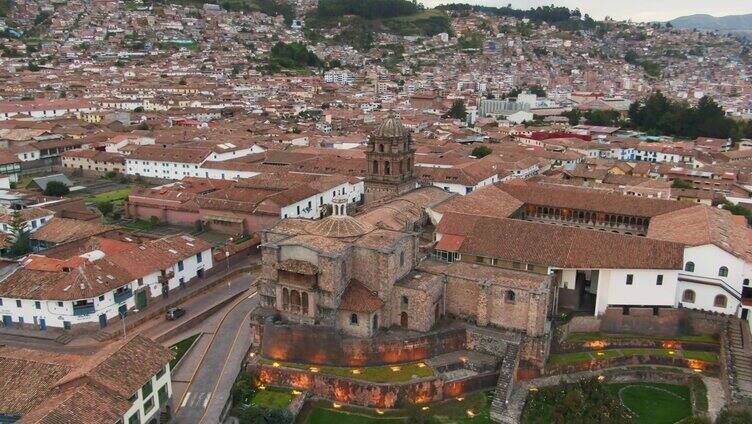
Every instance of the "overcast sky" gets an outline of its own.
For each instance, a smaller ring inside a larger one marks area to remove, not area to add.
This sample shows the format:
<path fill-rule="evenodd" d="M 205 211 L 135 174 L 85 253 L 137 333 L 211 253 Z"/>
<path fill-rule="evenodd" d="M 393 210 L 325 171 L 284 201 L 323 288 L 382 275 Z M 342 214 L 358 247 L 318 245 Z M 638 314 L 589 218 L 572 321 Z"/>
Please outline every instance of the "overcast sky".
<path fill-rule="evenodd" d="M 553 4 L 573 8 L 579 8 L 583 13 L 587 13 L 597 19 L 609 16 L 617 20 L 630 19 L 634 21 L 663 21 L 686 15 L 702 13 L 718 16 L 752 13 L 752 0 L 546 0 L 422 0 L 423 5 L 430 6 L 454 2 L 463 3 L 481 4 L 491 6 L 501 6 L 511 3 L 513 7 L 526 9 L 532 6 L 537 6 Z"/>

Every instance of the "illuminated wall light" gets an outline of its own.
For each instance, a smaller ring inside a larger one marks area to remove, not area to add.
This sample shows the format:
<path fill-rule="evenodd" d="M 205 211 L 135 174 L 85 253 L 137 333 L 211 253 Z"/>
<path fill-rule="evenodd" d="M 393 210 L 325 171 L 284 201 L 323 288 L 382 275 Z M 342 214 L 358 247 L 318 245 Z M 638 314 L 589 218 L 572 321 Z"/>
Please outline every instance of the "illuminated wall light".
<path fill-rule="evenodd" d="M 395 372 L 399 372 L 401 369 L 401 367 L 397 366 L 394 366 L 390 367 L 391 371 Z"/>
<path fill-rule="evenodd" d="M 259 385 L 258 388 L 260 390 L 265 390 L 266 388 L 266 386 L 264 385 Z"/>
<path fill-rule="evenodd" d="M 424 411 L 427 411 L 431 408 L 427 406 L 423 406 L 421 409 Z"/>
<path fill-rule="evenodd" d="M 464 400 L 464 397 L 459 397 L 457 398 L 456 399 L 456 400 L 461 402 L 462 401 Z"/>
<path fill-rule="evenodd" d="M 361 374 L 361 370 L 359 369 L 354 369 L 350 371 L 352 372 L 350 373 L 357 375 Z"/>
<path fill-rule="evenodd" d="M 251 358 L 254 358 L 256 356 L 255 352 L 251 352 L 250 355 Z"/>
<path fill-rule="evenodd" d="M 297 390 L 292 390 L 291 394 L 296 396 L 301 394 L 301 392 Z"/>
<path fill-rule="evenodd" d="M 332 405 L 333 407 L 339 409 L 337 408 L 341 408 L 342 405 L 336 402 L 335 401 Z"/>
<path fill-rule="evenodd" d="M 418 368 L 422 368 L 426 367 L 426 364 L 421 362 L 422 363 L 418 363 L 417 366 Z"/>
<path fill-rule="evenodd" d="M 273 362 L 272 365 L 274 367 L 280 367 L 280 364 L 277 362 Z"/>
<path fill-rule="evenodd" d="M 675 353 L 675 351 L 671 350 L 667 353 L 670 355 L 674 355 Z"/>
<path fill-rule="evenodd" d="M 604 375 L 600 375 L 596 378 L 599 379 L 597 380 L 601 382 L 605 380 L 605 376 Z"/>
<path fill-rule="evenodd" d="M 317 373 L 321 370 L 317 367 L 310 367 L 309 370 L 314 373 Z"/>
<path fill-rule="evenodd" d="M 380 409 L 376 409 L 376 413 L 380 415 L 383 415 L 384 413 L 384 411 Z"/>
<path fill-rule="evenodd" d="M 606 354 L 603 352 L 597 352 L 597 355 L 599 356 L 603 356 Z"/>
<path fill-rule="evenodd" d="M 476 413 L 472 410 L 468 409 L 466 412 L 469 417 L 475 417 Z"/>

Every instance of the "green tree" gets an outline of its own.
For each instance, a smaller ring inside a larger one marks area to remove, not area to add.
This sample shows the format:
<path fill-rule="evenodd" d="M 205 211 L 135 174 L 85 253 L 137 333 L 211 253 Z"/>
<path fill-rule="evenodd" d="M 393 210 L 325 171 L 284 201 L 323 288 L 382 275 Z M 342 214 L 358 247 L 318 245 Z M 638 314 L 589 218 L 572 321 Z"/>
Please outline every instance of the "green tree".
<path fill-rule="evenodd" d="M 456 99 L 453 103 L 450 109 L 447 114 L 447 116 L 456 119 L 465 120 L 467 116 L 467 112 L 466 107 L 462 99 Z"/>
<path fill-rule="evenodd" d="M 674 179 L 671 186 L 672 188 L 685 189 L 693 189 L 694 187 L 690 182 L 680 179 Z"/>
<path fill-rule="evenodd" d="M 748 407 L 743 409 L 737 409 L 731 410 L 725 409 L 720 413 L 715 422 L 715 424 L 747 424 L 752 423 L 752 412 Z"/>
<path fill-rule="evenodd" d="M 69 193 L 70 191 L 69 187 L 65 183 L 58 181 L 50 181 L 46 186 L 44 192 L 45 196 L 63 196 Z"/>
<path fill-rule="evenodd" d="M 487 146 L 483 145 L 477 147 L 472 150 L 471 155 L 477 158 L 482 158 L 486 156 L 487 156 L 493 152 L 492 149 Z"/>
<path fill-rule="evenodd" d="M 96 204 L 98 209 L 102 214 L 104 216 L 109 216 L 114 211 L 114 207 L 112 203 L 110 202 L 100 202 Z"/>
<path fill-rule="evenodd" d="M 10 254 L 12 257 L 16 257 L 24 255 L 32 251 L 30 239 L 30 232 L 27 228 L 26 224 L 20 212 L 16 210 L 11 213 L 11 219 L 10 228 L 13 242 L 10 248 Z"/>

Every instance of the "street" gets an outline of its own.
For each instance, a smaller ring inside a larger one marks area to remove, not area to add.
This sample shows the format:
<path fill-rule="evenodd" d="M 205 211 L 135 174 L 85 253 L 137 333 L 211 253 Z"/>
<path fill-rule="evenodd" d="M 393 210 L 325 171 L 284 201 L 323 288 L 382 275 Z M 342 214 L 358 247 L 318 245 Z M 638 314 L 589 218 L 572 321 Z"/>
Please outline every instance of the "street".
<path fill-rule="evenodd" d="M 182 397 L 175 396 L 173 400 L 176 410 L 172 423 L 216 423 L 229 396 L 234 382 L 251 341 L 248 318 L 250 313 L 258 304 L 258 297 L 254 290 L 234 301 L 214 333 L 203 333 L 202 338 L 210 341 L 203 341 L 202 345 L 197 345 L 191 353 L 193 355 L 201 355 L 201 359 L 193 375 L 188 379 L 186 389 Z M 177 370 L 179 374 L 184 370 Z"/>

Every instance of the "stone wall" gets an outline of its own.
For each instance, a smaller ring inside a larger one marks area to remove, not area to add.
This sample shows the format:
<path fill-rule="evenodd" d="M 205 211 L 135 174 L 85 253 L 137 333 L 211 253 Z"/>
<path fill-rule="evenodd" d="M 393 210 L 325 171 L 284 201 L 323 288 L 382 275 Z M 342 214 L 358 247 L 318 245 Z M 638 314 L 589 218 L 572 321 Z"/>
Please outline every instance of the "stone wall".
<path fill-rule="evenodd" d="M 257 374 L 260 382 L 266 385 L 288 387 L 310 392 L 314 396 L 346 404 L 377 408 L 400 408 L 412 403 L 420 404 L 452 398 L 471 392 L 495 386 L 498 376 L 498 372 L 490 372 L 446 383 L 440 377 L 430 377 L 402 383 L 375 383 L 316 373 L 305 370 L 264 365 L 250 364 L 248 370 Z"/>
<path fill-rule="evenodd" d="M 422 360 L 433 356 L 464 349 L 467 341 L 464 327 L 455 327 L 418 335 L 399 335 L 399 337 L 380 336 L 370 339 L 349 338 L 343 336 L 331 328 L 315 326 L 275 324 L 267 321 L 264 325 L 261 347 L 262 355 L 267 358 L 281 361 L 344 366 L 356 366 L 377 365 Z"/>
<path fill-rule="evenodd" d="M 442 400 L 444 391 L 444 382 L 435 376 L 404 383 L 374 383 L 361 381 L 284 367 L 274 367 L 266 365 L 251 365 L 248 370 L 256 373 L 261 383 L 268 385 L 287 387 L 308 391 L 314 396 L 332 400 L 341 403 L 376 408 L 398 408 L 411 403 L 424 403 Z"/>
<path fill-rule="evenodd" d="M 675 336 L 691 334 L 717 334 L 721 332 L 728 320 L 728 316 L 720 314 L 688 309 L 676 308 L 658 308 L 656 312 L 653 308 L 630 308 L 627 315 L 621 307 L 610 307 L 599 317 L 575 317 L 568 323 L 567 332 L 604 332 Z"/>

